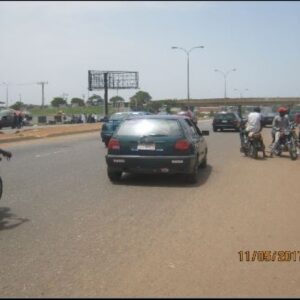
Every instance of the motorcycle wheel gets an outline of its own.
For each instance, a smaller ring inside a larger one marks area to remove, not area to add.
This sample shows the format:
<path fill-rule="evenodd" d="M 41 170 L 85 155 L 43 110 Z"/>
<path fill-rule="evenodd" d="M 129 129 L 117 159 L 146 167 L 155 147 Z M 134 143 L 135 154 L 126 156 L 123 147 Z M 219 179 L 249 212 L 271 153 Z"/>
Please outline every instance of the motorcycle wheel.
<path fill-rule="evenodd" d="M 291 160 L 296 160 L 298 156 L 297 154 L 297 150 L 296 145 L 294 142 L 294 140 L 291 144 L 290 146 L 289 144 L 289 152 Z"/>
<path fill-rule="evenodd" d="M 255 148 L 253 144 L 250 144 L 249 149 L 249 156 L 255 159 L 258 157 L 258 153 L 256 148 Z"/>
<path fill-rule="evenodd" d="M 0 178 L 0 198 L 1 200 L 3 189 L 3 184 L 1 176 Z"/>

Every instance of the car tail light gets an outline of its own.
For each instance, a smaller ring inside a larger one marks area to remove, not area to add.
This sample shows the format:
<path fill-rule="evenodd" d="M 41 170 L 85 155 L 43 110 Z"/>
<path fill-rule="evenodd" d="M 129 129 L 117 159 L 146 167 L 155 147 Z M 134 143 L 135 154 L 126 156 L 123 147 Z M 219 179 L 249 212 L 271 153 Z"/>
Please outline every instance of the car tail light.
<path fill-rule="evenodd" d="M 176 144 L 175 145 L 175 149 L 178 150 L 185 151 L 189 149 L 191 144 L 187 140 L 183 139 L 184 140 L 177 140 Z"/>
<path fill-rule="evenodd" d="M 108 145 L 108 149 L 111 150 L 119 150 L 120 148 L 120 144 L 118 140 L 116 139 L 111 138 Z"/>

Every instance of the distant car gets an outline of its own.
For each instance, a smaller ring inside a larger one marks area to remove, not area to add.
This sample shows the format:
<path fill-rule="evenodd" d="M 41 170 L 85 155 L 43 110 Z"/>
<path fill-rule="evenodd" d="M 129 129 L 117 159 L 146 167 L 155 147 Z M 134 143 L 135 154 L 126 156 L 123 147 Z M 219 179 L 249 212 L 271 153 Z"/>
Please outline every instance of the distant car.
<path fill-rule="evenodd" d="M 124 120 L 116 130 L 109 142 L 108 147 L 108 151 L 106 156 L 107 172 L 109 179 L 113 182 L 120 180 L 123 172 L 135 173 L 154 174 L 164 173 L 171 174 L 186 174 L 187 180 L 191 183 L 197 182 L 199 167 L 206 167 L 207 163 L 207 144 L 203 135 L 209 135 L 209 131 L 202 131 L 191 121 L 189 117 L 174 115 L 147 115 L 134 118 L 130 117 Z"/>
<path fill-rule="evenodd" d="M 274 117 L 278 114 L 275 112 L 269 112 L 265 113 L 263 112 L 261 113 L 262 117 L 262 125 L 264 126 L 268 125 L 272 125 Z"/>
<path fill-rule="evenodd" d="M 228 112 L 224 111 L 226 112 L 219 112 L 214 115 L 213 122 L 212 121 L 213 131 L 216 132 L 218 130 L 224 131 L 222 130 L 226 129 L 230 129 L 234 130 L 239 131 L 239 127 L 241 122 L 241 118 L 239 117 L 237 113 L 233 112 Z"/>
<path fill-rule="evenodd" d="M 102 142 L 107 146 L 112 135 L 115 130 L 123 120 L 130 116 L 135 116 L 152 114 L 148 112 L 141 111 L 135 112 L 131 111 L 129 112 L 119 112 L 112 114 L 110 118 L 108 118 L 108 119 L 104 117 L 101 121 L 105 123 L 102 126 L 100 135 L 101 135 Z"/>
<path fill-rule="evenodd" d="M 291 109 L 289 113 L 289 120 L 291 121 L 295 121 L 295 117 L 297 113 L 300 113 L 300 106 L 296 106 L 292 108 Z"/>
<path fill-rule="evenodd" d="M 4 127 L 8 127 L 15 128 L 14 119 L 14 114 L 16 111 L 12 109 L 5 109 L 0 111 L 0 129 Z"/>

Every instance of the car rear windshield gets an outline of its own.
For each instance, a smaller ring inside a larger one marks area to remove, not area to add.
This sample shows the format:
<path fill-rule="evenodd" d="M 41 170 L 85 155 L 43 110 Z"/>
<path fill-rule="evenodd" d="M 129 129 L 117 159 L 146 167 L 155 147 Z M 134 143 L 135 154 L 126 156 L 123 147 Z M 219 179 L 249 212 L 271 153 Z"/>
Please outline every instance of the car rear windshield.
<path fill-rule="evenodd" d="M 130 120 L 126 120 L 122 123 L 117 132 L 117 136 L 149 136 L 178 136 L 182 135 L 182 130 L 178 121 L 170 119 L 171 120 L 161 119 L 132 119 Z"/>
<path fill-rule="evenodd" d="M 127 114 L 129 113 L 117 113 L 112 115 L 111 114 L 110 120 L 121 120 L 129 115 Z"/>
<path fill-rule="evenodd" d="M 215 118 L 217 119 L 226 120 L 232 120 L 236 119 L 235 115 L 233 114 L 216 114 Z"/>

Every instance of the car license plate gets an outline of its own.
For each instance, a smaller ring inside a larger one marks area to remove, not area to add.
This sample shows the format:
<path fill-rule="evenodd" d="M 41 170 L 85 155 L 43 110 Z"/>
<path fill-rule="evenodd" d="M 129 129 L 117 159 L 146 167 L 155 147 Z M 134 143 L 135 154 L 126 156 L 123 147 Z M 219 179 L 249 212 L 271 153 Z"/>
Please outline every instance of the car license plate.
<path fill-rule="evenodd" d="M 138 150 L 155 150 L 155 144 L 139 144 L 137 147 Z"/>
<path fill-rule="evenodd" d="M 222 120 L 222 123 L 227 123 L 229 121 L 225 120 Z"/>

